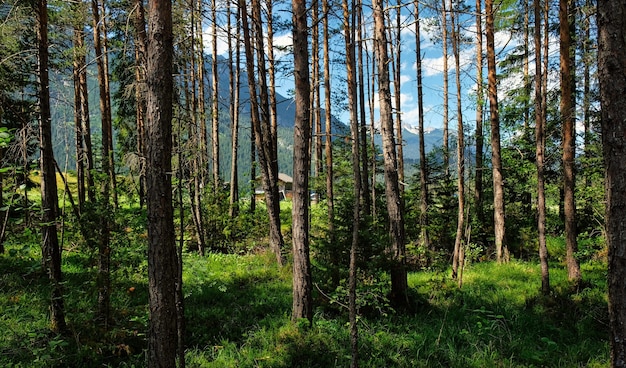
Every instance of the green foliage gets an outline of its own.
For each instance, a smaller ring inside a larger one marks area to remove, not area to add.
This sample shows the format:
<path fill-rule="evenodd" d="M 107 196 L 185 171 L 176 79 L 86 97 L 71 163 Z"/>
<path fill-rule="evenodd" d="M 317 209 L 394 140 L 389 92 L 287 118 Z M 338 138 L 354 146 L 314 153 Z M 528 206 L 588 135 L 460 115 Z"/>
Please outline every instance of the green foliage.
<path fill-rule="evenodd" d="M 464 273 L 464 287 L 461 291 L 447 276 L 447 271 L 417 272 L 409 274 L 411 297 L 417 309 L 415 314 L 399 314 L 390 309 L 382 296 L 388 282 L 384 277 L 375 278 L 363 272 L 359 289 L 360 365 L 364 367 L 471 367 L 498 366 L 524 367 L 537 366 L 608 366 L 606 283 L 606 263 L 595 260 L 583 265 L 583 287 L 577 293 L 570 290 L 566 270 L 557 264 L 552 265 L 553 294 L 547 298 L 540 295 L 540 269 L 536 264 L 520 262 L 501 265 L 489 262 L 476 263 Z M 66 308 L 70 330 L 69 335 L 50 335 L 47 331 L 48 284 L 40 266 L 39 233 L 28 230 L 13 233 L 7 240 L 8 253 L 0 256 L 0 266 L 4 271 L 0 277 L 0 329 L 6 332 L 0 342 L 0 365 L 9 367 L 90 366 L 143 366 L 148 321 L 144 217 L 136 212 L 121 210 L 119 221 L 127 225 L 113 252 L 112 302 L 115 324 L 106 332 L 93 323 L 97 291 L 94 287 L 94 260 L 89 253 L 72 247 L 64 251 Z M 184 253 L 184 289 L 187 324 L 187 365 L 209 367 L 349 367 L 350 356 L 345 299 L 345 283 L 336 289 L 328 301 L 318 293 L 314 322 L 311 328 L 290 322 L 291 294 L 291 273 L 289 267 L 277 268 L 271 252 L 258 252 L 247 255 L 210 254 L 206 257 Z"/>

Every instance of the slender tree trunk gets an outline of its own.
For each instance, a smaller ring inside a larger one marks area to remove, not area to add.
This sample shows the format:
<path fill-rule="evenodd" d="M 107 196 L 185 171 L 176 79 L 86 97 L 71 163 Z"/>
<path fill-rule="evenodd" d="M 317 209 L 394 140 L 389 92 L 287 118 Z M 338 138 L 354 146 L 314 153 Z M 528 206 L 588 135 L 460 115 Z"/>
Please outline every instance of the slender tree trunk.
<path fill-rule="evenodd" d="M 204 189 L 207 184 L 207 175 L 209 162 L 207 128 L 206 100 L 205 97 L 205 77 L 206 73 L 205 69 L 204 34 L 203 21 L 204 17 L 203 8 L 204 4 L 203 0 L 197 0 L 197 4 L 196 8 L 199 15 L 195 17 L 195 44 L 194 49 L 197 53 L 196 81 L 197 81 L 197 120 L 199 124 L 197 124 L 198 134 L 198 150 L 199 152 L 197 156 L 199 169 L 199 185 L 203 195 L 199 199 L 204 198 Z"/>
<path fill-rule="evenodd" d="M 329 7 L 328 0 L 322 0 L 323 22 L 323 35 L 324 71 L 325 125 L 325 139 L 326 185 L 326 194 L 328 217 L 328 240 L 330 244 L 334 244 L 335 234 L 334 224 L 335 220 L 334 201 L 334 180 L 332 144 L 332 120 L 331 103 L 330 62 L 329 39 L 329 19 L 328 21 Z M 339 285 L 339 276 L 337 272 L 334 272 L 333 279 L 333 285 Z"/>
<path fill-rule="evenodd" d="M 82 211 L 86 202 L 85 169 L 84 146 L 83 141 L 83 119 L 82 102 L 81 100 L 82 96 L 80 80 L 80 75 L 86 67 L 85 62 L 84 37 L 83 22 L 75 21 L 73 28 L 73 70 L 74 104 L 76 162 L 77 189 L 79 208 Z M 83 2 L 72 5 L 72 11 L 75 17 L 82 19 L 83 10 L 82 8 Z"/>
<path fill-rule="evenodd" d="M 106 120 L 107 138 L 108 164 L 108 172 L 110 183 L 110 198 L 112 200 L 114 210 L 118 208 L 117 183 L 117 179 L 115 173 L 115 163 L 113 141 L 112 112 L 110 92 L 110 78 L 108 56 L 108 30 L 106 20 L 106 0 L 101 0 L 100 6 L 101 14 L 100 18 L 102 43 L 104 75 L 104 84 L 106 100 L 106 118 L 102 121 Z"/>
<path fill-rule="evenodd" d="M 361 167 L 359 151 L 361 145 L 359 141 L 359 122 L 356 118 L 357 96 L 356 83 L 348 83 L 348 94 L 351 101 L 350 106 L 354 111 L 350 120 L 350 134 L 352 138 L 352 175 L 354 182 L 354 201 L 352 211 L 352 241 L 350 245 L 350 264 L 348 272 L 348 303 L 350 327 L 350 348 L 352 358 L 350 362 L 350 368 L 358 368 L 359 364 L 359 332 L 357 322 L 357 296 L 356 292 L 358 267 L 357 262 L 359 247 L 359 226 L 361 218 L 361 203 L 362 199 L 361 186 L 362 181 L 361 176 Z M 345 27 L 348 29 L 352 28 L 351 32 L 345 30 L 346 38 L 346 48 L 347 54 L 346 67 L 349 61 L 355 62 L 355 20 L 354 13 L 352 19 L 352 27 Z M 343 0 L 343 8 L 344 24 L 349 26 L 348 13 L 348 0 Z M 358 9 L 352 0 L 352 9 L 360 13 L 360 3 Z M 356 71 L 352 69 L 354 79 Z M 360 30 L 360 21 L 358 26 Z M 350 73 L 350 66 L 348 70 Z"/>
<path fill-rule="evenodd" d="M 569 280 L 577 284 L 581 281 L 580 267 L 575 257 L 577 250 L 576 210 L 575 201 L 575 73 L 575 52 L 573 48 L 572 37 L 574 25 L 574 5 L 573 0 L 559 0 L 559 7 L 560 55 L 561 95 L 560 112 L 563 125 L 563 150 L 562 159 L 563 163 L 565 232 L 566 244 L 566 259 Z"/>
<path fill-rule="evenodd" d="M 259 161 L 262 172 L 263 187 L 270 220 L 270 247 L 275 254 L 280 267 L 285 262 L 282 253 L 284 242 L 280 228 L 280 212 L 277 179 L 277 158 L 271 147 L 275 147 L 274 141 L 269 124 L 267 89 L 265 71 L 265 59 L 262 52 L 257 55 L 258 63 L 258 79 L 260 84 L 258 88 L 261 94 L 261 105 L 257 96 L 257 86 L 253 78 L 247 78 L 250 96 L 251 116 L 255 141 L 255 145 L 259 150 Z M 240 0 L 239 7 L 241 14 L 247 72 L 249 76 L 255 75 L 254 54 L 248 21 L 248 15 L 245 1 Z M 257 49 L 263 51 L 263 36 L 259 22 L 255 22 L 255 37 Z M 252 8 L 255 13 L 254 18 L 260 20 L 260 6 L 257 0 L 253 0 Z M 262 111 L 262 118 L 258 113 Z M 260 104 L 263 108 L 259 108 Z"/>
<path fill-rule="evenodd" d="M 523 128 L 523 134 L 526 135 L 529 128 L 530 116 L 530 110 L 531 92 L 532 86 L 529 71 L 530 67 L 529 52 L 530 45 L 529 34 L 529 15 L 530 11 L 529 6 L 529 0 L 523 0 L 523 27 L 523 72 L 524 94 L 525 100 L 523 110 L 524 115 Z"/>
<path fill-rule="evenodd" d="M 356 44 L 357 69 L 359 106 L 360 130 L 360 153 L 361 157 L 360 162 L 362 168 L 361 183 L 362 181 L 361 195 L 363 198 L 363 213 L 366 217 L 371 214 L 372 202 L 372 197 L 368 194 L 370 193 L 369 184 L 369 169 L 368 148 L 367 135 L 366 112 L 365 100 L 366 92 L 366 86 L 364 80 L 364 66 L 363 45 L 365 42 L 363 35 L 364 26 L 363 21 L 363 4 L 362 0 L 357 0 L 357 6 L 354 11 L 357 17 L 355 27 L 357 31 L 358 39 Z"/>
<path fill-rule="evenodd" d="M 402 0 L 397 0 L 396 6 L 395 31 L 395 48 L 393 49 L 395 58 L 393 59 L 392 66 L 394 77 L 394 90 L 395 112 L 396 117 L 395 122 L 397 146 L 398 177 L 400 184 L 399 188 L 402 194 L 404 191 L 405 180 L 404 175 L 405 171 L 404 166 L 403 141 L 401 111 L 401 83 L 400 79 L 401 75 L 401 49 L 402 45 L 401 38 L 401 22 L 402 18 L 401 14 L 402 6 Z"/>
<path fill-rule="evenodd" d="M 194 145 L 197 147 L 200 154 L 193 155 L 192 161 L 193 171 L 192 175 L 193 179 L 193 189 L 190 188 L 191 208 L 194 217 L 194 221 L 196 228 L 196 239 L 199 253 L 204 257 L 206 249 L 206 241 L 204 216 L 202 214 L 202 205 L 204 196 L 205 172 L 205 162 L 203 159 L 205 149 L 201 131 L 205 129 L 204 86 L 204 60 L 202 56 L 197 56 L 204 53 L 204 45 L 197 42 L 197 37 L 202 34 L 202 30 L 197 30 L 198 26 L 201 26 L 196 19 L 202 17 L 201 13 L 202 1 L 197 2 L 192 1 L 192 6 L 190 10 L 191 25 L 190 40 L 190 57 L 189 76 L 191 88 L 191 139 Z M 199 44 L 200 50 L 196 50 Z M 212 61 L 215 62 L 215 56 Z"/>
<path fill-rule="evenodd" d="M 592 50 L 591 27 L 592 7 L 591 0 L 586 0 L 584 8 L 584 38 L 582 42 L 583 68 L 583 126 L 584 134 L 583 138 L 585 162 L 588 163 L 591 156 L 590 147 L 591 109 L 591 65 L 596 62 Z M 584 183 L 585 188 L 592 184 L 587 170 L 588 166 L 584 165 L 582 170 L 585 174 Z M 585 204 L 585 213 L 589 214 L 593 213 L 592 202 L 587 200 Z"/>
<path fill-rule="evenodd" d="M 626 256 L 626 221 L 626 175 L 626 138 L 623 134 L 626 130 L 626 101 L 623 97 L 626 93 L 626 33 L 626 3 L 617 1 L 598 0 L 597 7 L 598 39 L 598 70 L 600 90 L 603 153 L 605 162 L 606 216 L 606 229 L 608 248 L 608 282 L 610 327 L 611 367 L 626 367 L 626 293 Z"/>
<path fill-rule="evenodd" d="M 368 67 L 367 69 L 368 73 L 368 79 L 367 77 L 368 84 L 370 123 L 370 148 L 372 152 L 372 157 L 371 162 L 372 168 L 371 181 L 372 179 L 371 194 L 371 202 L 372 200 L 371 214 L 374 222 L 377 222 L 377 210 L 376 201 L 377 197 L 376 188 L 377 160 L 376 158 L 377 154 L 377 148 L 375 142 L 375 138 L 376 134 L 374 109 L 376 81 L 376 76 L 375 72 L 376 66 L 376 58 L 374 57 L 370 58 L 369 53 L 366 52 L 368 62 L 366 64 L 372 66 L 371 73 Z"/>
<path fill-rule="evenodd" d="M 484 145 L 483 124 L 484 90 L 483 89 L 483 69 L 484 65 L 483 58 L 483 41 L 482 18 L 482 0 L 476 0 L 476 50 L 477 86 L 476 93 L 477 97 L 476 114 L 476 123 L 475 138 L 476 142 L 475 163 L 476 167 L 474 195 L 478 223 L 482 225 L 485 221 L 483 207 L 483 201 L 484 197 L 483 188 L 484 160 L 483 143 Z"/>
<path fill-rule="evenodd" d="M 185 359 L 184 338 L 185 332 L 184 305 L 183 282 L 182 274 L 183 268 L 183 260 L 182 256 L 185 243 L 184 240 L 185 236 L 185 215 L 183 195 L 183 164 L 183 150 L 178 148 L 178 166 L 177 170 L 178 182 L 177 186 L 179 211 L 179 234 L 177 253 L 177 269 L 176 292 L 176 297 L 175 302 L 176 306 L 177 328 L 177 357 L 180 368 L 185 368 Z M 182 119 L 178 119 L 178 146 L 182 147 Z"/>
<path fill-rule="evenodd" d="M 543 76 L 542 72 L 541 37 L 541 4 L 540 0 L 533 0 L 533 4 L 535 21 L 535 31 L 534 35 L 535 49 L 535 121 L 536 151 L 537 185 L 537 209 L 539 254 L 540 258 L 542 282 L 542 293 L 549 296 L 550 290 L 548 256 L 546 240 L 546 210 L 545 187 L 545 120 L 542 103 L 543 99 L 542 95 L 545 93 L 542 88 L 542 80 Z"/>
<path fill-rule="evenodd" d="M 319 53 L 319 4 L 315 3 L 317 4 L 312 6 L 312 49 L 311 53 L 312 59 L 312 113 L 312 124 L 314 127 L 314 137 L 315 157 L 314 176 L 316 180 L 323 174 L 323 161 L 322 131 L 321 108 L 320 82 Z M 319 199 L 319 194 L 313 200 L 316 204 Z"/>
<path fill-rule="evenodd" d="M 219 77 L 218 72 L 217 41 L 217 0 L 212 0 L 211 5 L 211 12 L 213 21 L 212 26 L 211 46 L 212 54 L 212 98 L 212 107 L 211 111 L 212 121 L 212 151 L 213 169 L 212 173 L 213 177 L 214 189 L 217 192 L 220 188 L 220 164 L 219 141 L 219 89 L 218 81 Z"/>
<path fill-rule="evenodd" d="M 447 4 L 448 0 L 441 0 L 442 6 L 442 36 L 443 70 L 443 151 L 444 169 L 446 176 L 449 176 L 449 129 L 448 125 L 449 121 L 449 101 L 448 103 L 449 95 L 449 79 L 448 72 L 449 74 L 448 61 L 448 49 L 447 10 Z"/>
<path fill-rule="evenodd" d="M 101 186 L 101 199 L 105 213 L 111 213 L 110 200 L 112 178 L 111 155 L 110 148 L 111 120 L 110 100 L 107 86 L 108 82 L 105 49 L 102 33 L 106 29 L 102 26 L 103 18 L 100 14 L 99 4 L 98 0 L 92 0 L 94 43 L 95 53 L 97 61 L 100 98 L 102 145 L 102 171 L 106 177 Z M 110 294 L 110 218 L 102 218 L 100 236 L 98 247 L 98 272 L 97 276 L 98 296 L 98 318 L 107 329 L 109 320 Z"/>
<path fill-rule="evenodd" d="M 135 0 L 135 16 L 134 20 L 135 24 L 135 81 L 136 85 L 135 90 L 136 106 L 137 152 L 140 157 L 139 176 L 139 192 L 140 208 L 143 208 L 145 200 L 145 119 L 146 111 L 145 88 L 146 60 L 146 52 L 147 42 L 145 18 L 145 12 L 143 0 Z"/>
<path fill-rule="evenodd" d="M 419 222 L 421 230 L 421 244 L 427 251 L 431 247 L 428 229 L 428 209 L 429 203 L 428 199 L 427 160 L 425 151 L 424 132 L 424 118 L 423 95 L 422 61 L 420 23 L 419 0 L 414 0 L 415 33 L 416 35 L 416 58 L 417 80 L 418 121 L 418 131 L 420 139 L 419 144 L 419 157 L 420 161 L 419 165 L 420 175 L 420 215 Z"/>
<path fill-rule="evenodd" d="M 486 30 L 487 52 L 488 74 L 488 92 L 490 105 L 492 162 L 494 197 L 494 224 L 496 255 L 498 263 L 508 262 L 509 258 L 508 249 L 506 245 L 505 226 L 504 184 L 504 178 L 501 157 L 500 127 L 498 105 L 494 34 L 494 17 L 493 0 L 486 0 L 485 4 L 486 12 Z"/>
<path fill-rule="evenodd" d="M 353 1 L 350 5 L 348 0 L 342 0 L 343 20 L 343 25 L 346 54 L 346 69 L 348 92 L 348 107 L 350 119 L 352 163 L 354 186 L 354 196 L 352 226 L 352 238 L 350 250 L 349 267 L 349 315 L 351 350 L 351 367 L 355 368 L 358 367 L 358 336 L 357 319 L 356 296 L 356 278 L 357 266 L 356 262 L 359 238 L 360 209 L 361 197 L 361 176 L 359 159 L 359 123 L 357 109 L 357 90 L 355 46 L 355 26 L 354 17 L 352 17 L 352 23 L 349 9 L 356 9 Z"/>
<path fill-rule="evenodd" d="M 294 148 L 293 171 L 294 175 L 292 207 L 293 257 L 293 300 L 292 321 L 307 318 L 311 324 L 313 315 L 312 300 L 312 284 L 309 251 L 309 201 L 308 186 L 310 167 L 310 152 L 309 148 L 311 132 L 310 123 L 310 94 L 307 31 L 307 18 L 306 5 L 303 1 L 292 0 L 293 18 L 293 41 L 294 51 L 295 107 Z"/>
<path fill-rule="evenodd" d="M 51 131 L 51 119 L 48 62 L 49 58 L 48 49 L 48 23 L 47 0 L 39 0 L 35 6 L 36 20 L 36 31 L 38 51 L 38 71 L 39 117 L 41 188 L 42 226 L 42 263 L 52 285 L 50 312 L 50 327 L 53 332 L 61 332 L 66 330 L 62 284 L 61 251 L 59 246 L 56 221 L 58 216 L 58 198 L 53 150 L 53 145 Z"/>
<path fill-rule="evenodd" d="M 271 153 L 276 156 L 272 161 L 275 165 L 275 176 L 274 180 L 277 180 L 278 171 L 277 160 L 277 154 L 278 150 L 277 143 L 277 131 L 278 127 L 277 118 L 277 108 L 275 74 L 275 62 L 273 40 L 273 0 L 265 0 L 268 1 L 267 42 L 268 42 L 267 49 L 268 58 L 267 69 L 269 80 L 269 88 L 267 88 L 267 97 L 265 91 L 262 91 L 261 96 L 261 102 L 263 106 L 268 105 L 267 99 L 269 98 L 269 107 L 264 109 L 269 111 L 269 128 L 271 140 Z M 260 37 L 257 42 L 257 48 L 262 44 L 262 40 Z M 259 13 L 258 18 L 259 26 L 261 23 L 260 14 Z M 262 114 L 267 115 L 268 113 L 262 110 Z M 264 78 L 262 83 L 266 83 L 266 79 Z M 257 29 L 260 35 L 261 29 Z M 261 72 L 265 75 L 265 69 Z M 262 56 L 263 52 L 257 55 Z M 259 66 L 261 61 L 259 58 Z M 263 66 L 265 62 L 263 58 Z"/>
<path fill-rule="evenodd" d="M 405 263 L 405 237 L 403 204 L 401 198 L 398 180 L 398 167 L 394 134 L 391 101 L 389 73 L 388 65 L 389 61 L 385 28 L 385 20 L 381 0 L 372 1 L 374 24 L 374 50 L 377 61 L 378 71 L 378 83 L 381 131 L 383 146 L 383 152 L 385 179 L 385 191 L 389 221 L 389 232 L 391 245 L 388 250 L 391 258 L 391 290 L 390 301 L 397 306 L 408 306 L 407 283 L 407 275 Z"/>
<path fill-rule="evenodd" d="M 463 266 L 464 243 L 463 245 L 465 225 L 465 168 L 464 145 L 464 131 L 462 115 L 462 103 L 461 99 L 462 93 L 462 88 L 460 78 L 460 28 L 455 11 L 451 8 L 451 24 L 452 34 L 451 36 L 453 52 L 455 61 L 455 72 L 457 103 L 457 192 L 458 202 L 457 227 L 453 258 L 452 275 L 455 280 L 458 276 L 459 288 L 462 284 L 462 280 L 460 276 Z"/>
<path fill-rule="evenodd" d="M 146 167 L 148 226 L 148 266 L 149 288 L 150 326 L 148 337 L 148 366 L 153 367 L 174 367 L 178 342 L 176 301 L 177 259 L 175 243 L 171 182 L 172 118 L 173 79 L 172 75 L 173 43 L 171 1 L 165 0 L 150 0 L 149 5 L 150 10 L 148 20 L 149 28 L 147 48 L 147 84 Z"/>
<path fill-rule="evenodd" d="M 233 58 L 232 38 L 233 40 L 231 19 L 232 15 L 230 5 L 227 8 L 227 21 L 229 64 L 229 85 L 231 128 L 231 162 L 230 185 L 229 217 L 233 218 L 237 216 L 239 209 L 238 159 L 239 119 L 239 98 L 240 76 L 240 41 L 238 37 L 235 38 L 235 58 Z M 235 34 L 239 34 L 239 16 L 237 11 L 235 26 Z M 232 67 L 234 62 L 236 68 Z"/>

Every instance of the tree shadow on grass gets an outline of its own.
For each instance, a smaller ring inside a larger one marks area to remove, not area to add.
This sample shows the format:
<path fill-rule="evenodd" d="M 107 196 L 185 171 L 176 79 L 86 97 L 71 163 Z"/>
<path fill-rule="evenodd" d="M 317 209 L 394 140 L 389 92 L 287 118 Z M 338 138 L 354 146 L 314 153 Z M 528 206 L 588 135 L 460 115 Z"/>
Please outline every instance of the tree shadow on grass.
<path fill-rule="evenodd" d="M 279 321 L 284 321 L 291 308 L 291 288 L 282 281 L 271 275 L 255 276 L 244 276 L 236 277 L 229 281 L 213 280 L 203 284 L 190 287 L 185 293 L 186 323 L 186 345 L 190 347 L 195 346 L 200 347 L 220 345 L 224 340 L 240 345 L 246 340 L 247 336 L 252 330 L 271 327 Z"/>

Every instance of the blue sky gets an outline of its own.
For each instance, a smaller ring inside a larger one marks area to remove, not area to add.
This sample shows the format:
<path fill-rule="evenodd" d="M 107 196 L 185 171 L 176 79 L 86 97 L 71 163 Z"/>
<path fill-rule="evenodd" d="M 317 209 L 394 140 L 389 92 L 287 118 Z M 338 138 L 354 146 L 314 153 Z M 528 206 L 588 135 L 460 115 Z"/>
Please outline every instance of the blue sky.
<path fill-rule="evenodd" d="M 434 43 L 432 35 L 438 31 L 426 25 L 432 22 L 431 14 L 422 10 L 421 29 L 422 67 L 423 72 L 425 128 L 441 128 L 443 117 L 443 65 L 442 46 L 440 42 Z M 418 125 L 415 41 L 413 8 L 411 4 L 401 12 L 402 21 L 401 76 L 401 100 L 402 122 L 404 127 L 411 130 Z M 474 105 L 476 84 L 475 47 L 475 17 L 467 16 L 461 21 L 466 37 L 471 41 L 461 47 L 461 79 L 464 122 L 472 128 L 475 120 L 475 109 Z M 448 64 L 449 68 L 449 125 L 451 130 L 456 130 L 456 99 L 455 66 L 451 45 L 449 44 Z M 501 50 L 509 50 L 518 43 L 507 30 L 496 33 L 496 49 Z M 338 82 L 345 74 L 343 65 L 335 64 L 331 66 L 331 89 L 345 91 L 345 86 Z M 291 76 L 278 76 L 277 77 L 277 90 L 284 95 L 288 95 L 293 86 Z M 283 47 L 291 45 L 291 33 L 282 33 L 274 36 L 274 45 Z M 223 36 L 218 36 L 218 54 L 226 56 L 227 44 Z M 342 35 L 331 41 L 331 48 L 343 51 Z M 521 82 L 521 78 L 500 82 L 505 89 Z M 206 50 L 210 55 L 210 29 L 205 29 Z M 288 54 L 275 51 L 277 60 L 289 60 Z M 365 14 L 364 18 L 371 23 L 365 25 L 368 32 L 372 29 L 371 14 Z M 348 114 L 344 112 L 338 116 L 343 122 L 348 123 Z M 275 10 L 275 14 L 292 15 L 287 11 Z M 483 74 L 486 80 L 486 60 Z M 375 97 L 375 106 L 378 106 L 378 96 Z M 368 50 L 372 49 L 370 43 Z M 375 110 L 375 116 L 379 111 Z"/>

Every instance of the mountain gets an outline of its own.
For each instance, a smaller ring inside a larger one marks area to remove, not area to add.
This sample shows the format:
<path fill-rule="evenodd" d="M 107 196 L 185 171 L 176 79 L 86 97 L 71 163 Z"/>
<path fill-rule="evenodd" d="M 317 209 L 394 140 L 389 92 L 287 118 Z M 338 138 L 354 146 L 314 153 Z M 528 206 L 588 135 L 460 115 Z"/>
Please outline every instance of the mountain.
<path fill-rule="evenodd" d="M 56 138 L 55 155 L 61 167 L 74 168 L 75 164 L 74 149 L 72 145 L 74 141 L 72 91 L 71 76 L 55 73 L 51 86 L 55 105 L 53 120 L 54 134 Z M 220 113 L 220 170 L 225 181 L 229 180 L 231 160 L 231 131 L 229 113 L 230 100 L 228 59 L 218 56 L 218 98 Z M 295 106 L 293 98 L 277 94 L 278 154 L 279 171 L 292 176 L 292 165 Z M 240 99 L 241 103 L 238 154 L 238 174 L 241 185 L 245 185 L 250 179 L 251 146 L 250 141 L 250 115 L 249 92 L 247 82 L 247 73 L 242 69 L 240 85 Z M 98 107 L 97 84 L 94 71 L 90 71 L 89 76 L 92 131 L 96 156 L 99 151 L 98 141 L 100 134 L 100 112 Z M 407 166 L 419 160 L 419 136 L 416 129 L 410 127 L 403 130 L 404 156 Z M 442 129 L 431 129 L 425 132 L 426 151 L 441 145 L 443 134 Z M 212 59 L 207 55 L 205 67 L 208 80 L 206 84 L 207 108 L 210 112 L 211 66 Z M 341 136 L 349 134 L 349 127 L 335 117 L 332 118 L 333 133 Z M 322 110 L 322 132 L 325 132 L 324 110 Z M 111 85 L 113 92 L 120 87 L 115 82 Z M 380 139 L 378 135 L 374 143 L 381 145 Z M 257 175 L 261 172 L 257 168 Z M 118 152 L 117 159 L 121 157 Z M 210 127 L 210 119 L 207 123 Z"/>

